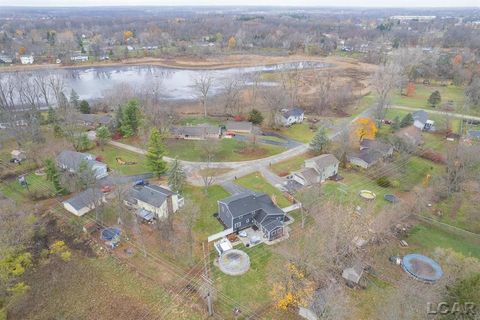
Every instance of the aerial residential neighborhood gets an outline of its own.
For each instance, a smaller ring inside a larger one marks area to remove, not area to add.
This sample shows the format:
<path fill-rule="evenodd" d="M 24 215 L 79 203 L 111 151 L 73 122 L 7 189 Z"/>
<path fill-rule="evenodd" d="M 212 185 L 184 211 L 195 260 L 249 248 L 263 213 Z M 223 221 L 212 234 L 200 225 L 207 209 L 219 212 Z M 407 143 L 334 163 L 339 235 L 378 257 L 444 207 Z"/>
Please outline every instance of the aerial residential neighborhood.
<path fill-rule="evenodd" d="M 176 319 L 356 320 L 361 319 L 480 319 L 480 6 L 473 0 L 446 1 L 420 0 L 416 3 L 344 0 L 337 3 L 280 0 L 272 6 L 250 2 L 185 2 L 174 4 L 163 1 L 65 1 L 7 0 L 0 4 L 0 320 L 100 319 Z"/>

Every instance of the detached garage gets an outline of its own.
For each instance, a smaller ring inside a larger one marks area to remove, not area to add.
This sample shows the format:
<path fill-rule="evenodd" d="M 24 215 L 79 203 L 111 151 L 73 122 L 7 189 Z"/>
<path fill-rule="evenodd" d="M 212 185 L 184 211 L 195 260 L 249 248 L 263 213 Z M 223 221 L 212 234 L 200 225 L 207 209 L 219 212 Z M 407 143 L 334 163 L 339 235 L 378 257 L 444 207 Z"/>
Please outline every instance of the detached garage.
<path fill-rule="evenodd" d="M 101 205 L 103 201 L 106 202 L 103 193 L 92 189 L 88 189 L 63 202 L 63 205 L 66 210 L 78 216 L 82 216 L 92 210 L 96 207 Z"/>

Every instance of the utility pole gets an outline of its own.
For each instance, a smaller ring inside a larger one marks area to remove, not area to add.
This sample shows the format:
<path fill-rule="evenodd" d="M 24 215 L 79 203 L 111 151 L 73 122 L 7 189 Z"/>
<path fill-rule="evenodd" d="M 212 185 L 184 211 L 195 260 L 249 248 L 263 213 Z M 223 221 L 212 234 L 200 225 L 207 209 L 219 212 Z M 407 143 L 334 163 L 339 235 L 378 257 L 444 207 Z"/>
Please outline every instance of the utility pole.
<path fill-rule="evenodd" d="M 206 294 L 206 299 L 208 311 L 209 316 L 213 316 L 213 307 L 212 286 L 213 282 L 210 278 L 209 261 L 208 251 L 207 249 L 206 242 L 202 242 L 202 246 L 204 254 L 204 278 L 206 286 L 207 293 Z"/>

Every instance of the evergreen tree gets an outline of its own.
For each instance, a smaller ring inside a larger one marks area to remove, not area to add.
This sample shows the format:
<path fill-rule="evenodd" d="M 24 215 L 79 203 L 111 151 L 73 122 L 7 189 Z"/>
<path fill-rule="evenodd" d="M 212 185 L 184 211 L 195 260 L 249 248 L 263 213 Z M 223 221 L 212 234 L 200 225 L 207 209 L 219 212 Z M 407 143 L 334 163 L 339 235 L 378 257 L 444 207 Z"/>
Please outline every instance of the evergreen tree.
<path fill-rule="evenodd" d="M 393 131 L 398 131 L 396 130 L 400 129 L 400 125 L 401 121 L 399 117 L 400 116 L 396 116 L 393 121 L 391 126 Z"/>
<path fill-rule="evenodd" d="M 122 116 L 121 118 L 120 131 L 123 137 L 129 137 L 135 135 L 137 132 L 140 124 L 140 120 L 141 116 L 139 106 L 137 100 L 130 100 L 122 109 Z"/>
<path fill-rule="evenodd" d="M 249 113 L 248 117 L 248 121 L 249 121 L 256 125 L 260 125 L 263 122 L 264 118 L 261 112 L 255 109 L 252 109 Z"/>
<path fill-rule="evenodd" d="M 103 146 L 106 144 L 111 137 L 111 134 L 107 126 L 101 126 L 96 130 L 96 134 L 97 140 L 103 151 Z"/>
<path fill-rule="evenodd" d="M 324 127 L 321 127 L 316 133 L 311 142 L 310 143 L 310 148 L 316 153 L 322 153 L 328 145 L 329 145 L 330 141 L 327 135 L 326 131 Z"/>
<path fill-rule="evenodd" d="M 439 103 L 440 105 L 441 100 L 441 96 L 439 91 L 437 90 L 433 92 L 428 99 L 428 103 L 433 107 L 436 107 Z"/>
<path fill-rule="evenodd" d="M 78 151 L 83 151 L 87 150 L 91 148 L 91 142 L 88 137 L 86 133 L 81 133 L 77 138 L 75 149 Z"/>
<path fill-rule="evenodd" d="M 54 161 L 52 159 L 49 159 L 45 160 L 45 167 L 46 177 L 48 181 L 51 181 L 57 194 L 64 194 L 66 190 L 63 188 L 60 182 L 60 175 Z"/>
<path fill-rule="evenodd" d="M 75 108 L 79 108 L 79 102 L 80 104 L 79 96 L 76 92 L 76 91 L 72 89 L 70 95 L 70 102 Z"/>
<path fill-rule="evenodd" d="M 170 168 L 168 171 L 168 184 L 171 190 L 175 192 L 181 192 L 186 182 L 186 174 L 180 162 L 176 159 L 175 159 L 170 166 Z"/>
<path fill-rule="evenodd" d="M 402 128 L 407 127 L 413 124 L 414 122 L 414 121 L 413 117 L 411 113 L 409 113 L 403 117 L 400 123 L 400 127 Z"/>
<path fill-rule="evenodd" d="M 47 123 L 50 124 L 55 124 L 57 120 L 56 118 L 56 114 L 55 110 L 51 107 L 49 105 L 47 116 Z"/>
<path fill-rule="evenodd" d="M 153 128 L 150 133 L 150 137 L 149 139 L 146 157 L 147 166 L 149 167 L 156 176 L 159 176 L 165 172 L 167 167 L 164 159 L 163 161 L 163 155 L 164 157 L 165 150 L 163 142 L 163 138 L 157 128 Z"/>
<path fill-rule="evenodd" d="M 53 128 L 54 134 L 54 136 L 58 138 L 63 136 L 63 132 L 61 126 L 58 124 L 54 124 Z"/>
<path fill-rule="evenodd" d="M 90 112 L 90 107 L 88 101 L 84 100 L 83 99 L 80 103 L 79 111 L 84 114 L 89 114 Z"/>

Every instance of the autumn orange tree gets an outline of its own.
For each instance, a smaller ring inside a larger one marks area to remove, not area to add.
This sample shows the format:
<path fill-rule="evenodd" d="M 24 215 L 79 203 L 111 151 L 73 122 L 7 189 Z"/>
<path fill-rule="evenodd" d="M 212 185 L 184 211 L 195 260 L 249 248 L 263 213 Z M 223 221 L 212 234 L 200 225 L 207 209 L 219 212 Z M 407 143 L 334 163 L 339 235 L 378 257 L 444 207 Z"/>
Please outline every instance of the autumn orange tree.
<path fill-rule="evenodd" d="M 416 87 L 415 89 L 415 84 L 412 82 L 408 82 L 406 90 L 406 96 L 411 97 L 414 95 L 415 91 Z"/>
<path fill-rule="evenodd" d="M 234 49 L 236 47 L 237 43 L 236 38 L 235 40 L 235 36 L 234 38 L 233 36 L 229 38 L 228 43 L 228 48 L 230 49 Z"/>
<path fill-rule="evenodd" d="M 356 138 L 360 141 L 364 139 L 375 139 L 376 134 L 378 131 L 378 129 L 374 121 L 370 118 L 358 118 L 353 124 L 353 133 Z"/>
<path fill-rule="evenodd" d="M 131 38 L 133 37 L 133 32 L 131 31 L 124 31 L 123 36 L 125 41 L 126 41 Z"/>
<path fill-rule="evenodd" d="M 307 277 L 306 270 L 291 262 L 285 265 L 285 270 L 282 270 L 281 276 L 273 285 L 271 294 L 276 304 L 276 307 L 281 310 L 294 310 L 301 306 L 307 306 L 309 300 L 315 290 L 315 283 Z"/>

